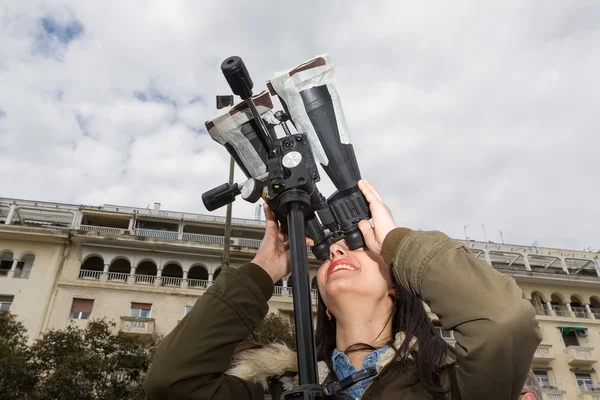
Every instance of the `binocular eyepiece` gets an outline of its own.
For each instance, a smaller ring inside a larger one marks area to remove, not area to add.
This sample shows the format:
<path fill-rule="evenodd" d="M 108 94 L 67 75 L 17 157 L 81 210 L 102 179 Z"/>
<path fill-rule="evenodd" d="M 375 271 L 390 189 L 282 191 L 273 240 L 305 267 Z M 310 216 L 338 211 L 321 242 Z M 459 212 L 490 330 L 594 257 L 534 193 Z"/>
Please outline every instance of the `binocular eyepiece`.
<path fill-rule="evenodd" d="M 221 69 L 233 93 L 243 100 L 226 113 L 206 122 L 207 129 L 212 138 L 226 148 L 249 180 L 240 184 L 225 184 L 204 193 L 202 197 L 205 207 L 211 211 L 230 203 L 240 194 L 246 201 L 255 202 L 263 197 L 284 227 L 286 202 L 293 199 L 304 203 L 306 233 L 315 243 L 312 252 L 318 260 L 328 259 L 330 241 L 344 239 L 351 250 L 366 246 L 357 225 L 360 220 L 370 219 L 369 207 L 356 182 L 362 178 L 346 125 L 333 73 L 333 66 L 327 55 L 317 57 L 286 72 L 278 74 L 267 84 L 269 91 L 253 96 L 253 82 L 242 59 L 236 56 L 227 58 L 221 65 Z M 318 190 L 316 184 L 320 179 L 317 163 L 321 166 L 338 190 L 326 200 Z M 278 97 L 283 107 L 283 111 L 275 111 L 269 95 Z M 279 138 L 274 130 L 278 124 L 284 129 L 285 136 Z M 286 122 L 291 122 L 298 133 L 291 134 Z"/>

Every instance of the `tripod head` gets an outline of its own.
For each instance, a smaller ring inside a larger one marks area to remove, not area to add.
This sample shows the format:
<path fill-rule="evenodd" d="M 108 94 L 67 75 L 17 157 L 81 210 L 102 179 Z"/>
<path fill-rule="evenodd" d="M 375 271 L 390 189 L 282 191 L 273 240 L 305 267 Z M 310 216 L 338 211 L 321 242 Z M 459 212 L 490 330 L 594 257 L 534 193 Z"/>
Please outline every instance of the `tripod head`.
<path fill-rule="evenodd" d="M 325 55 L 313 59 L 289 71 L 277 74 L 267 84 L 268 90 L 253 96 L 253 82 L 242 59 L 238 57 L 228 57 L 221 65 L 221 69 L 232 91 L 243 100 L 228 111 L 206 122 L 206 128 L 213 139 L 225 147 L 248 178 L 244 183 L 224 184 L 204 193 L 202 199 L 207 210 L 212 211 L 233 202 L 240 194 L 244 200 L 254 203 L 263 197 L 286 230 L 285 220 L 287 197 L 282 195 L 292 190 L 303 192 L 306 234 L 316 243 L 312 248 L 313 255 L 321 261 L 328 258 L 331 241 L 344 238 L 350 249 L 362 248 L 365 244 L 357 225 L 360 220 L 371 218 L 366 200 L 356 185 L 361 177 L 337 92 L 331 60 Z M 337 189 L 327 200 L 315 186 L 320 180 L 318 163 L 327 174 Z M 277 96 L 285 110 L 275 112 L 270 95 Z M 274 129 L 281 125 L 285 134 L 280 139 Z M 288 121 L 299 133 L 291 134 Z"/>

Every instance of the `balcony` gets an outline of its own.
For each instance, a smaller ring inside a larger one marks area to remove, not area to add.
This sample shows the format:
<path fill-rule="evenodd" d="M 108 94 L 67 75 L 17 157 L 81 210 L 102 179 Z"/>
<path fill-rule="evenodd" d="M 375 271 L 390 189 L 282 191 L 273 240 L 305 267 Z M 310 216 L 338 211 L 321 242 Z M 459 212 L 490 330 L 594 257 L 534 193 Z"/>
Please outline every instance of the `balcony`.
<path fill-rule="evenodd" d="M 91 280 L 100 280 L 100 276 L 102 275 L 102 271 L 94 270 L 80 270 L 79 273 L 78 279 Z"/>
<path fill-rule="evenodd" d="M 597 357 L 595 356 L 594 347 L 586 346 L 568 346 L 564 351 L 567 359 L 567 363 L 572 366 L 583 366 L 587 367 L 591 366 L 597 362 Z"/>
<path fill-rule="evenodd" d="M 194 279 L 188 279 L 188 288 L 199 289 L 204 290 L 202 289 L 207 289 L 210 285 L 210 281 L 206 280 Z"/>
<path fill-rule="evenodd" d="M 155 326 L 155 322 L 154 318 L 133 317 L 125 316 L 120 316 L 120 331 L 121 331 L 127 334 L 154 334 Z"/>
<path fill-rule="evenodd" d="M 579 390 L 578 400 L 600 400 L 600 385 L 596 384 L 584 384 L 579 386 L 578 390 Z"/>
<path fill-rule="evenodd" d="M 136 228 L 132 230 L 102 226 L 84 225 L 80 225 L 79 230 L 84 231 L 114 234 L 133 235 L 139 237 L 159 239 L 178 240 L 223 246 L 224 238 L 219 236 L 204 234 L 190 233 L 165 230 L 161 230 L 141 228 Z M 238 238 L 231 238 L 231 246 L 239 247 L 256 248 L 260 246 L 261 241 L 256 239 Z"/>
<path fill-rule="evenodd" d="M 7 277 L 10 271 L 9 269 L 0 269 L 0 277 Z"/>
<path fill-rule="evenodd" d="M 544 382 L 540 386 L 540 388 L 545 395 L 544 399 L 545 398 L 549 400 L 565 400 L 566 391 L 564 389 L 563 384 L 559 383 Z"/>
<path fill-rule="evenodd" d="M 128 234 L 131 232 L 127 229 L 116 228 L 110 227 L 99 226 L 89 225 L 80 225 L 79 230 L 85 231 L 89 231 L 102 233 L 119 234 Z"/>
<path fill-rule="evenodd" d="M 534 356 L 533 362 L 539 364 L 547 364 L 554 360 L 556 357 L 552 348 L 552 345 L 540 344 L 536 350 Z"/>

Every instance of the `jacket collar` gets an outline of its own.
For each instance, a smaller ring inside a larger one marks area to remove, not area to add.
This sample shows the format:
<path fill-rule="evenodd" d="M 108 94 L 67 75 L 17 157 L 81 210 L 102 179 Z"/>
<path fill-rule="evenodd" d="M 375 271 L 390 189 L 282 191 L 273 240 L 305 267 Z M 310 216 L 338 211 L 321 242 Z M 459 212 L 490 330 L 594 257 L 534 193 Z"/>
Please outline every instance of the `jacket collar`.
<path fill-rule="evenodd" d="M 273 343 L 259 348 L 238 352 L 234 357 L 231 368 L 225 374 L 234 376 L 248 381 L 261 384 L 265 390 L 268 388 L 268 380 L 275 377 L 282 381 L 285 390 L 288 390 L 298 385 L 297 378 L 298 367 L 297 364 L 297 353 L 282 343 Z M 390 347 L 380 355 L 377 361 L 376 366 L 378 373 L 394 359 L 395 354 L 395 350 Z M 330 376 L 331 372 L 324 361 L 318 362 L 318 379 L 321 384 Z M 404 332 L 399 332 L 396 336 L 394 342 L 396 349 L 403 343 L 405 336 Z M 418 346 L 416 338 L 412 338 L 410 345 L 410 351 L 418 351 Z M 290 373 L 296 376 L 289 376 Z"/>

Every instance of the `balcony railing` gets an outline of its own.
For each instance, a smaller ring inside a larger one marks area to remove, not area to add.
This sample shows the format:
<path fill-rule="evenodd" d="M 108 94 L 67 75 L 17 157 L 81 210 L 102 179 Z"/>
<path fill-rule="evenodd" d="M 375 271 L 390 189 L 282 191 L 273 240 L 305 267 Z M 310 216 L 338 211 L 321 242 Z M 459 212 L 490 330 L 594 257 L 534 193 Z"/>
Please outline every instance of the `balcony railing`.
<path fill-rule="evenodd" d="M 589 384 L 585 384 L 579 385 L 579 392 L 582 393 L 592 393 L 596 395 L 600 395 L 600 385 L 596 384 Z"/>
<path fill-rule="evenodd" d="M 554 352 L 551 345 L 544 344 L 540 344 L 536 350 L 534 354 L 534 362 L 539 363 L 548 363 L 552 361 L 557 357 L 554 356 Z"/>
<path fill-rule="evenodd" d="M 129 273 L 112 272 L 108 272 L 107 275 L 107 281 L 122 282 L 127 282 L 127 280 L 130 275 Z"/>
<path fill-rule="evenodd" d="M 110 227 L 95 226 L 89 225 L 81 225 L 80 224 L 79 229 L 85 231 L 93 231 L 102 233 L 123 234 L 129 233 L 129 230 L 127 229 L 116 228 Z"/>
<path fill-rule="evenodd" d="M 178 232 L 170 231 L 166 231 L 147 229 L 143 229 L 137 228 L 133 231 L 135 235 L 144 237 L 155 238 L 169 239 L 176 240 L 180 238 Z"/>
<path fill-rule="evenodd" d="M 546 395 L 548 400 L 564 400 L 564 398 L 563 394 L 557 393 L 547 393 Z"/>
<path fill-rule="evenodd" d="M 577 318 L 588 318 L 587 309 L 586 311 L 585 307 L 572 307 L 572 310 Z"/>
<path fill-rule="evenodd" d="M 154 284 L 156 277 L 157 276 L 149 275 L 140 275 L 136 274 L 135 277 L 134 281 L 135 283 L 146 284 L 150 284 L 150 285 Z"/>
<path fill-rule="evenodd" d="M 564 387 L 562 383 L 557 383 L 545 382 L 540 384 L 540 388 L 544 390 L 555 391 L 564 391 Z"/>
<path fill-rule="evenodd" d="M 10 269 L 0 269 L 0 277 L 4 277 L 8 276 L 8 275 L 10 271 Z"/>
<path fill-rule="evenodd" d="M 275 286 L 274 289 L 274 295 L 277 296 L 282 296 L 283 292 L 283 287 L 281 286 Z"/>
<path fill-rule="evenodd" d="M 154 318 L 131 317 L 127 316 L 121 316 L 120 330 L 126 333 L 145 334 L 153 334 L 155 322 Z"/>
<path fill-rule="evenodd" d="M 595 316 L 595 318 L 600 320 L 600 309 L 592 308 L 590 309 L 591 313 Z"/>
<path fill-rule="evenodd" d="M 313 299 L 315 299 L 315 301 L 318 297 L 318 293 L 317 289 L 311 289 L 312 300 Z"/>
<path fill-rule="evenodd" d="M 83 231 L 93 231 L 102 233 L 121 234 L 130 234 L 141 237 L 187 241 L 218 245 L 223 245 L 225 239 L 221 236 L 191 233 L 181 233 L 173 231 L 154 230 L 152 229 L 136 228 L 132 230 L 108 227 L 85 225 L 80 225 L 79 229 Z M 240 238 L 235 238 L 236 245 L 241 247 L 256 248 L 260 246 L 261 241 L 256 239 Z"/>
<path fill-rule="evenodd" d="M 179 287 L 181 286 L 182 278 L 174 277 L 161 277 L 162 285 L 163 286 L 172 286 Z"/>
<path fill-rule="evenodd" d="M 573 366 L 591 366 L 597 362 L 597 358 L 594 353 L 594 347 L 584 346 L 569 346 L 563 350 L 567 358 L 567 363 Z"/>
<path fill-rule="evenodd" d="M 102 271 L 88 270 L 80 270 L 79 273 L 78 279 L 99 280 L 102 273 Z"/>
<path fill-rule="evenodd" d="M 223 245 L 224 241 L 224 237 L 209 235 L 202 234 L 186 233 L 182 233 L 182 240 L 189 241 L 205 243 L 219 245 Z"/>
<path fill-rule="evenodd" d="M 552 308 L 554 311 L 556 316 L 559 316 L 570 317 L 570 314 L 566 306 L 553 305 Z"/>
<path fill-rule="evenodd" d="M 210 283 L 208 280 L 192 279 L 188 279 L 188 288 L 204 289 L 208 288 L 208 287 Z"/>

